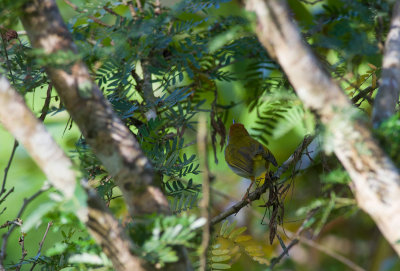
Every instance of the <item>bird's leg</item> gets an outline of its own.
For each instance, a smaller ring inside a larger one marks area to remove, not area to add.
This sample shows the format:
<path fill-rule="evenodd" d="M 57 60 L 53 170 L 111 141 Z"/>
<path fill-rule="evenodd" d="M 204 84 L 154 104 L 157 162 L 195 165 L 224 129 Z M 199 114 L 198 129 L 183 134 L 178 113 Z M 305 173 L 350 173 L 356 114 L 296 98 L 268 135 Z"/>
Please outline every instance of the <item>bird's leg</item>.
<path fill-rule="evenodd" d="M 249 201 L 247 202 L 250 203 L 250 199 L 248 198 L 250 190 L 255 180 L 255 178 L 254 177 L 250 177 L 251 183 L 248 188 L 243 198 L 242 197 L 242 201 L 245 200 Z"/>

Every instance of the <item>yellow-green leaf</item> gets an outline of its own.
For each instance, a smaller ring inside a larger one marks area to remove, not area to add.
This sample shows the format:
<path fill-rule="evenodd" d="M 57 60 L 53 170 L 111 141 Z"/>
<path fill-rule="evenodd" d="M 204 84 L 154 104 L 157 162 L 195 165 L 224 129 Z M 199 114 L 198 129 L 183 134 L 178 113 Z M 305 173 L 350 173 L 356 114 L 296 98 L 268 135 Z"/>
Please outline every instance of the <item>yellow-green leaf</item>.
<path fill-rule="evenodd" d="M 228 226 L 223 235 L 224 238 L 227 238 L 232 231 L 235 227 L 237 223 L 235 220 L 233 223 Z"/>
<path fill-rule="evenodd" d="M 229 222 L 227 221 L 229 220 L 225 220 L 221 227 L 220 232 L 220 236 L 223 236 L 227 228 Z"/>
<path fill-rule="evenodd" d="M 248 241 L 252 239 L 252 236 L 248 235 L 240 235 L 242 236 L 238 236 L 235 240 L 235 242 L 243 242 Z"/>
<path fill-rule="evenodd" d="M 270 263 L 270 261 L 268 259 L 260 257 L 253 257 L 253 261 L 254 260 L 260 263 L 261 264 L 269 265 Z"/>
<path fill-rule="evenodd" d="M 233 240 L 241 234 L 248 228 L 244 226 L 245 227 L 241 227 L 236 229 L 229 235 L 229 239 Z"/>
<path fill-rule="evenodd" d="M 250 253 L 262 251 L 262 248 L 259 246 L 247 246 L 246 245 L 245 250 Z"/>
<path fill-rule="evenodd" d="M 225 269 L 230 269 L 231 267 L 231 265 L 227 264 L 218 263 L 214 263 L 211 265 L 212 269 L 216 269 L 216 270 L 220 269 L 227 270 Z"/>
<path fill-rule="evenodd" d="M 220 250 L 214 249 L 216 250 L 212 250 L 212 254 L 215 255 L 220 256 L 218 255 L 223 255 L 229 253 L 230 250 L 226 249 L 222 250 Z"/>
<path fill-rule="evenodd" d="M 212 260 L 215 264 L 215 262 L 221 262 L 229 260 L 232 257 L 229 255 L 224 255 L 220 256 L 214 256 L 213 255 Z"/>

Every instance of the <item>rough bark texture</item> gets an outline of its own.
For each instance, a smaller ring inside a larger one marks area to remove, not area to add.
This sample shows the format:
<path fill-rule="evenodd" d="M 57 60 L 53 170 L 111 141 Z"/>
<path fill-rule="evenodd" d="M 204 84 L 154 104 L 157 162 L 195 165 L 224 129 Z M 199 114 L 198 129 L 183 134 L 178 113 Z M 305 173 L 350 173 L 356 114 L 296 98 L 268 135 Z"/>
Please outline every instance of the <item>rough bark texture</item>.
<path fill-rule="evenodd" d="M 373 123 L 374 127 L 378 127 L 385 120 L 393 115 L 396 110 L 396 105 L 399 99 L 400 85 L 400 4 L 398 1 L 394 6 L 391 24 L 391 28 L 385 44 L 385 52 L 383 60 L 383 65 L 382 76 L 379 89 L 375 99 L 373 113 Z"/>
<path fill-rule="evenodd" d="M 139 145 L 129 130 L 113 112 L 109 103 L 103 96 L 97 85 L 93 83 L 86 67 L 80 60 L 62 65 L 47 65 L 46 71 L 67 110 L 84 135 L 85 139 L 99 159 L 115 179 L 122 192 L 132 216 L 147 214 L 155 212 L 168 213 L 168 203 L 161 191 L 153 182 L 153 173 L 151 165 L 140 149 Z M 71 36 L 62 19 L 55 1 L 51 0 L 33 0 L 24 5 L 22 9 L 21 20 L 26 30 L 33 47 L 43 49 L 45 54 L 71 53 L 72 58 L 76 52 L 76 48 L 73 43 Z"/>
<path fill-rule="evenodd" d="M 12 88 L 5 76 L 0 75 L 0 122 L 25 148 L 29 152 L 33 159 L 43 171 L 48 179 L 56 189 L 62 192 L 67 199 L 72 197 L 74 193 L 76 184 L 75 172 L 72 169 L 72 162 L 64 153 L 46 130 L 44 126 L 40 122 L 32 113 L 26 105 L 23 98 Z"/>
<path fill-rule="evenodd" d="M 47 131 L 42 123 L 37 119 L 26 105 L 23 99 L 10 85 L 6 78 L 0 75 L 0 122 L 25 148 L 46 175 L 50 183 L 68 198 L 72 198 L 77 182 L 77 178 L 71 161 L 57 144 Z M 90 233 L 101 247 L 112 262 L 116 270 L 122 271 L 141 270 L 151 270 L 139 257 L 135 256 L 131 253 L 132 246 L 116 219 L 110 214 L 103 201 L 96 196 L 95 192 L 87 188 L 88 194 L 88 207 L 82 206 L 76 211 L 80 219 L 87 224 Z"/>
<path fill-rule="evenodd" d="M 257 34 L 259 39 L 268 51 L 279 63 L 304 104 L 317 113 L 332 135 L 332 145 L 336 155 L 349 173 L 352 180 L 352 188 L 359 206 L 372 217 L 385 237 L 400 256 L 400 180 L 398 171 L 391 161 L 383 152 L 372 137 L 367 125 L 359 118 L 357 110 L 353 107 L 341 89 L 321 67 L 317 60 L 301 37 L 299 30 L 289 15 L 287 4 L 281 0 L 246 0 L 246 8 L 250 11 L 255 11 L 257 18 Z"/>
<path fill-rule="evenodd" d="M 91 79 L 87 68 L 79 59 L 63 65 L 47 65 L 46 71 L 67 110 L 84 135 L 85 139 L 95 154 L 113 177 L 121 191 L 132 217 L 142 216 L 147 214 L 156 213 L 170 214 L 168 202 L 158 185 L 154 183 L 152 166 L 141 150 L 139 145 L 131 132 L 113 112 L 110 104 L 103 96 L 97 85 Z M 20 18 L 33 47 L 42 49 L 45 55 L 53 55 L 71 53 L 71 58 L 76 57 L 76 48 L 59 12 L 55 0 L 33 0 L 28 2 L 22 7 Z M 192 270 L 184 247 L 175 247 L 179 257 L 179 262 L 168 265 L 164 270 Z"/>

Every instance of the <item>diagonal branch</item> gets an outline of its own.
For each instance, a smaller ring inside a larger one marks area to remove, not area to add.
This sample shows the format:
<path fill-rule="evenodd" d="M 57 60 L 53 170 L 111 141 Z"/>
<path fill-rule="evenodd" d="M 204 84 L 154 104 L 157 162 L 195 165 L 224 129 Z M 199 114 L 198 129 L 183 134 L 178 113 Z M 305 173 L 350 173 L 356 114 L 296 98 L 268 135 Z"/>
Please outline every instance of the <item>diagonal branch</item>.
<path fill-rule="evenodd" d="M 170 214 L 168 202 L 159 185 L 154 182 L 154 172 L 149 160 L 144 155 L 139 144 L 130 131 L 112 110 L 112 106 L 104 97 L 98 86 L 93 82 L 87 68 L 81 60 L 73 60 L 63 65 L 48 65 L 45 70 L 69 113 L 81 131 L 94 153 L 113 177 L 121 191 L 131 216 L 135 217 L 155 213 Z M 25 3 L 21 9 L 20 18 L 33 47 L 43 50 L 44 54 L 53 55 L 69 53 L 73 59 L 77 56 L 77 49 L 57 7 L 55 0 L 33 0 Z M 181 261 L 169 264 L 166 270 L 191 270 L 191 264 L 182 245 L 175 248 Z"/>
<path fill-rule="evenodd" d="M 26 105 L 23 99 L 10 85 L 6 78 L 0 75 L 0 121 L 8 131 L 10 131 L 25 148 L 46 175 L 51 184 L 61 192 L 67 199 L 73 197 L 76 185 L 76 174 L 73 169 L 72 161 L 68 158 L 46 130 L 42 122 L 37 119 Z M 116 270 L 126 271 L 135 270 L 153 270 L 140 258 L 130 253 L 134 248 L 118 222 L 109 211 L 102 200 L 98 198 L 95 192 L 86 187 L 88 199 L 88 207 L 81 206 L 77 209 L 76 213 L 81 220 L 87 225 L 91 234 L 94 238 L 101 246 L 106 254 L 111 260 Z M 22 207 L 18 216 L 22 214 L 23 209 Z M 1 251 L 5 253 L 5 249 L 3 246 Z M 82 184 L 87 186 L 85 180 Z"/>
<path fill-rule="evenodd" d="M 392 116 L 396 111 L 396 105 L 399 99 L 400 89 L 400 2 L 397 1 L 393 8 L 393 12 L 390 31 L 389 31 L 385 45 L 385 51 L 383 61 L 383 67 L 381 80 L 379 89 L 375 99 L 373 111 L 373 126 L 376 128 L 386 119 Z"/>
<path fill-rule="evenodd" d="M 156 212 L 169 213 L 168 203 L 160 188 L 153 183 L 153 170 L 150 163 L 141 150 L 139 144 L 128 129 L 112 110 L 110 103 L 105 99 L 97 85 L 92 81 L 87 68 L 80 60 L 74 60 L 62 66 L 47 66 L 46 71 L 52 83 L 69 113 L 82 132 L 86 140 L 95 154 L 114 178 L 122 193 L 131 215 L 142 215 Z M 56 54 L 62 52 L 70 52 L 72 59 L 77 51 L 70 34 L 62 19 L 57 6 L 54 0 L 34 0 L 26 3 L 21 10 L 21 20 L 27 32 L 33 47 L 43 49 L 45 54 Z"/>
<path fill-rule="evenodd" d="M 375 141 L 362 118 L 360 117 L 361 113 L 353 106 L 340 88 L 324 70 L 301 36 L 298 28 L 291 17 L 286 2 L 282 0 L 246 0 L 246 9 L 255 12 L 258 19 L 256 33 L 260 41 L 268 51 L 269 55 L 277 60 L 300 98 L 306 106 L 315 111 L 331 135 L 333 149 L 336 155 L 348 172 L 352 180 L 352 188 L 359 206 L 373 218 L 382 233 L 400 256 L 400 178 L 398 170 L 384 153 Z"/>

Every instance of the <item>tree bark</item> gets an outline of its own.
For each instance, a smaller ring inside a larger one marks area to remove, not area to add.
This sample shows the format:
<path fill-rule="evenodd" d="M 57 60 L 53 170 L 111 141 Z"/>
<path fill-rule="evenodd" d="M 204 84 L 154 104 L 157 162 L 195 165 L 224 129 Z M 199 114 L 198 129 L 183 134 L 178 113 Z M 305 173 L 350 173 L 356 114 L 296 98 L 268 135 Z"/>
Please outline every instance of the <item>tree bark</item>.
<path fill-rule="evenodd" d="M 378 128 L 382 122 L 392 116 L 396 111 L 396 106 L 399 100 L 400 84 L 400 2 L 397 1 L 393 8 L 393 12 L 391 24 L 391 28 L 388 34 L 385 44 L 385 51 L 383 61 L 383 69 L 378 92 L 375 98 L 373 112 L 373 127 Z"/>
<path fill-rule="evenodd" d="M 114 178 L 122 193 L 132 216 L 148 214 L 156 212 L 167 214 L 169 210 L 168 203 L 160 188 L 153 183 L 153 172 L 151 164 L 142 152 L 138 143 L 129 130 L 114 113 L 110 104 L 103 96 L 97 85 L 92 81 L 87 68 L 80 60 L 72 61 L 65 59 L 66 63 L 62 65 L 54 65 L 50 64 L 46 67 L 46 71 L 67 110 L 84 135 L 85 139 L 99 159 Z M 76 48 L 59 12 L 58 8 L 54 0 L 34 0 L 28 2 L 23 6 L 20 17 L 33 47 L 42 49 L 45 55 L 70 54 L 70 58 L 76 58 Z"/>
<path fill-rule="evenodd" d="M 70 115 L 81 131 L 94 153 L 113 177 L 121 191 L 130 213 L 133 218 L 153 213 L 170 214 L 168 202 L 161 190 L 159 184 L 154 183 L 154 174 L 152 166 L 141 150 L 139 144 L 130 131 L 116 115 L 112 110 L 110 103 L 104 98 L 99 88 L 92 80 L 85 64 L 80 60 L 73 60 L 77 55 L 77 50 L 58 10 L 55 0 L 31 0 L 22 6 L 20 16 L 21 21 L 34 48 L 42 49 L 46 56 L 53 56 L 69 54 L 71 60 L 67 63 L 54 65 L 50 64 L 46 66 L 46 72 Z M 179 262 L 168 264 L 165 270 L 191 270 L 191 265 L 186 254 L 186 250 L 178 245 L 175 249 L 179 258 Z"/>
<path fill-rule="evenodd" d="M 342 90 L 324 70 L 301 36 L 298 28 L 290 17 L 286 2 L 282 0 L 246 0 L 246 8 L 250 11 L 254 11 L 257 17 L 257 26 L 256 33 L 259 39 L 270 55 L 277 60 L 293 86 L 298 95 L 307 107 L 315 111 L 330 133 L 332 140 L 331 144 L 336 155 L 348 172 L 352 180 L 351 187 L 360 207 L 372 217 L 382 233 L 397 253 L 400 254 L 400 179 L 398 170 L 384 153 L 373 138 L 366 123 L 358 110 L 354 108 Z"/>
<path fill-rule="evenodd" d="M 69 159 L 47 131 L 43 123 L 38 120 L 29 109 L 20 95 L 12 88 L 7 80 L 4 76 L 0 75 L 0 121 L 4 126 L 25 148 L 46 175 L 50 183 L 64 195 L 66 199 L 71 199 L 74 195 L 77 183 L 77 177 L 73 167 L 73 162 Z M 76 214 L 88 227 L 90 233 L 101 247 L 105 253 L 110 259 L 116 269 L 120 271 L 143 270 L 153 270 L 140 258 L 132 254 L 131 251 L 133 247 L 123 230 L 117 221 L 108 210 L 102 200 L 98 198 L 95 192 L 87 187 L 88 199 L 88 206 L 77 206 Z"/>

